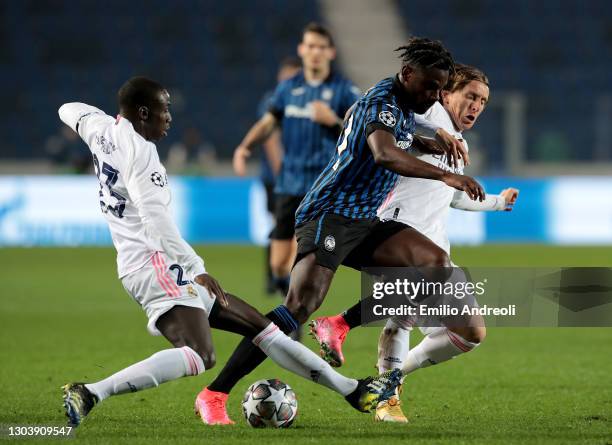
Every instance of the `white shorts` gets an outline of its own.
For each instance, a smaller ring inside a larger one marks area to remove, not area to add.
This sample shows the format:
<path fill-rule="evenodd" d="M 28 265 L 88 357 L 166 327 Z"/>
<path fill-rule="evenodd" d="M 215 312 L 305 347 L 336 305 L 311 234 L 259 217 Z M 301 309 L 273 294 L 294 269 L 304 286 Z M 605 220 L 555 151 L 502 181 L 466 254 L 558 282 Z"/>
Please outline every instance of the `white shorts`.
<path fill-rule="evenodd" d="M 192 281 L 193 277 L 186 276 L 185 269 L 180 265 L 172 263 L 166 254 L 162 252 L 156 252 L 143 267 L 127 275 L 121 279 L 123 286 L 132 297 L 144 310 L 148 318 L 147 328 L 151 335 L 157 336 L 162 335 L 156 326 L 158 318 L 173 307 L 178 305 L 201 308 L 209 315 L 216 298 L 215 296 L 209 293 L 207 289 Z"/>

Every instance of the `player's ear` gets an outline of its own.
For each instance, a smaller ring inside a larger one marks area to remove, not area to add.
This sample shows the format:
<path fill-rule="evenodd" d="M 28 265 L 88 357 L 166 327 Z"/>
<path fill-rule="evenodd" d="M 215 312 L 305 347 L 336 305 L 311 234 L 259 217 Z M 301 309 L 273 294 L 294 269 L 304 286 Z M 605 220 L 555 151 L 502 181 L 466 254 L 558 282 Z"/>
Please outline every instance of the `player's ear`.
<path fill-rule="evenodd" d="M 303 58 L 304 56 L 304 47 L 303 43 L 299 43 L 297 46 L 297 53 L 300 58 Z"/>
<path fill-rule="evenodd" d="M 332 46 L 329 50 L 330 52 L 330 60 L 334 60 L 336 57 L 336 48 Z"/>
<path fill-rule="evenodd" d="M 407 65 L 403 65 L 401 69 L 402 78 L 406 80 L 410 78 L 410 77 L 414 72 L 414 70 L 410 65 L 406 64 Z"/>
<path fill-rule="evenodd" d="M 144 106 L 140 106 L 142 107 L 139 107 L 138 112 L 139 119 L 146 121 L 148 120 L 149 115 L 149 111 L 148 107 Z"/>
<path fill-rule="evenodd" d="M 451 93 L 447 90 L 442 90 L 440 94 L 441 99 L 443 104 L 446 105 L 448 105 L 449 99 L 449 97 Z"/>

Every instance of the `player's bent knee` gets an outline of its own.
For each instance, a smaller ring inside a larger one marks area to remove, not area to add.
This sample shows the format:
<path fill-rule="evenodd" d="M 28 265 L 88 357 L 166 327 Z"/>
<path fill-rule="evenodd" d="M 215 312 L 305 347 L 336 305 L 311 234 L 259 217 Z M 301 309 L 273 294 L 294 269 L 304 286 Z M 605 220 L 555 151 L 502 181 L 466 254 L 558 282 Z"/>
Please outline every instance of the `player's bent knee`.
<path fill-rule="evenodd" d="M 454 333 L 458 335 L 468 342 L 475 344 L 479 344 L 483 342 L 486 336 L 486 328 L 483 326 L 477 326 L 475 327 L 471 327 L 455 328 L 451 329 Z"/>
<path fill-rule="evenodd" d="M 210 370 L 211 369 L 215 366 L 216 362 L 216 357 L 214 351 L 207 351 L 205 352 L 199 352 L 199 354 L 204 364 L 206 370 Z"/>
<path fill-rule="evenodd" d="M 450 267 L 451 263 L 450 259 L 448 255 L 444 250 L 440 249 L 436 249 L 427 253 L 425 257 L 425 262 L 424 266 L 431 267 Z"/>

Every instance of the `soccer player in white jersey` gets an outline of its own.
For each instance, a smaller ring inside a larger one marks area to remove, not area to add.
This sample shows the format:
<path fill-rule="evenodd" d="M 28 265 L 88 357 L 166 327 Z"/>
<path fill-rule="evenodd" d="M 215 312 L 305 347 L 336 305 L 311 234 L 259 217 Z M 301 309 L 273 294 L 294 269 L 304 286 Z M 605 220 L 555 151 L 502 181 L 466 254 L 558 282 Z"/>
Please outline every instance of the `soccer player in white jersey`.
<path fill-rule="evenodd" d="M 135 77 L 127 81 L 118 92 L 120 114 L 115 118 L 92 106 L 81 103 L 68 103 L 61 106 L 59 113 L 61 120 L 79 134 L 91 149 L 96 174 L 100 182 L 99 199 L 102 212 L 109 225 L 113 242 L 117 252 L 118 275 L 125 289 L 142 307 L 148 318 L 148 330 L 153 335 L 162 335 L 173 345 L 96 383 L 71 383 L 64 386 L 64 407 L 71 424 L 78 425 L 96 404 L 110 396 L 149 388 L 180 377 L 197 375 L 214 366 L 215 360 L 210 328 L 215 327 L 248 337 L 277 364 L 303 377 L 313 380 L 343 395 L 352 406 L 361 411 L 373 409 L 376 403 L 392 395 L 399 381 L 399 372 L 392 372 L 382 378 L 350 379 L 338 374 L 324 361 L 306 347 L 286 336 L 271 320 L 237 297 L 225 293 L 217 281 L 207 273 L 203 261 L 183 239 L 170 215 L 169 206 L 171 199 L 166 171 L 159 159 L 154 142 L 167 135 L 172 119 L 169 109 L 170 97 L 165 88 L 150 79 Z M 205 389 L 196 397 L 195 408 L 205 423 L 233 424 L 223 409 L 223 416 L 210 411 L 211 398 L 218 397 Z"/>
<path fill-rule="evenodd" d="M 455 190 L 438 181 L 416 178 L 400 177 L 396 185 L 378 211 L 380 220 L 396 220 L 417 230 L 428 237 L 450 255 L 450 247 L 447 232 L 448 207 L 471 211 L 510 211 L 518 196 L 518 190 L 513 188 L 504 189 L 499 195 L 487 194 L 484 201 L 470 200 L 464 192 Z M 439 363 L 471 350 L 484 340 L 486 333 L 483 321 L 476 322 L 473 326 L 448 328 L 442 327 L 421 329 L 426 336 L 413 350 L 409 351 L 409 334 L 413 324 L 418 323 L 415 319 L 390 318 L 379 338 L 379 359 L 377 365 L 380 373 L 401 366 L 403 376 L 417 369 Z M 464 131 L 471 129 L 487 104 L 489 97 L 488 78 L 475 67 L 457 64 L 455 72 L 442 92 L 442 97 L 424 115 L 416 115 L 416 122 L 420 133 L 440 139 L 455 138 L 463 143 L 466 154 L 469 148 L 463 136 Z M 312 322 L 312 333 L 321 346 L 323 355 L 333 366 L 341 366 L 344 360 L 341 348 L 346 335 L 350 329 L 361 324 L 361 311 L 363 306 L 359 303 L 342 314 L 332 317 L 319 317 Z M 387 400 L 379 403 L 376 412 L 376 420 L 395 422 L 408 422 L 400 407 L 399 393 Z M 463 174 L 464 159 L 449 161 L 445 155 L 422 152 L 411 148 L 411 153 L 422 160 L 457 174 Z"/>

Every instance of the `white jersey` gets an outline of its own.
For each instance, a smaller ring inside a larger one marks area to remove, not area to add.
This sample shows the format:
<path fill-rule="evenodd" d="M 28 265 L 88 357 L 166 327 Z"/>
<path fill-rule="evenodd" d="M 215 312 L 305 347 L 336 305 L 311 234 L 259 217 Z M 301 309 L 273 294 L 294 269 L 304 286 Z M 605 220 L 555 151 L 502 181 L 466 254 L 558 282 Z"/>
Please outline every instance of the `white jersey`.
<path fill-rule="evenodd" d="M 381 220 L 396 220 L 414 228 L 429 238 L 448 253 L 450 253 L 450 245 L 446 228 L 449 210 L 450 206 L 471 210 L 502 210 L 505 206 L 505 200 L 501 197 L 496 195 L 488 196 L 484 202 L 474 206 L 469 205 L 470 198 L 463 192 L 448 186 L 441 181 L 409 177 L 399 177 L 396 184 L 379 209 L 377 214 Z M 440 103 L 436 102 L 424 115 L 415 115 L 417 125 L 430 131 L 441 128 L 462 142 L 467 152 L 469 146 L 462 136 L 461 132 L 457 131 L 449 114 Z M 444 170 L 463 175 L 464 167 L 463 160 L 459 160 L 458 168 L 454 168 L 448 165 L 446 155 L 436 155 L 423 153 L 412 147 L 409 152 L 421 160 L 429 163 Z"/>
<path fill-rule="evenodd" d="M 63 104 L 59 111 L 60 119 L 72 128 L 88 145 L 93 156 L 95 171 L 100 182 L 99 201 L 102 212 L 108 223 L 114 245 L 117 251 L 118 274 L 121 278 L 143 267 L 156 252 L 164 252 L 171 261 L 184 265 L 192 276 L 205 272 L 203 261 L 182 238 L 169 210 L 171 196 L 165 169 L 161 163 L 155 145 L 138 134 L 128 120 L 120 116 L 115 119 L 95 107 L 80 103 Z"/>

